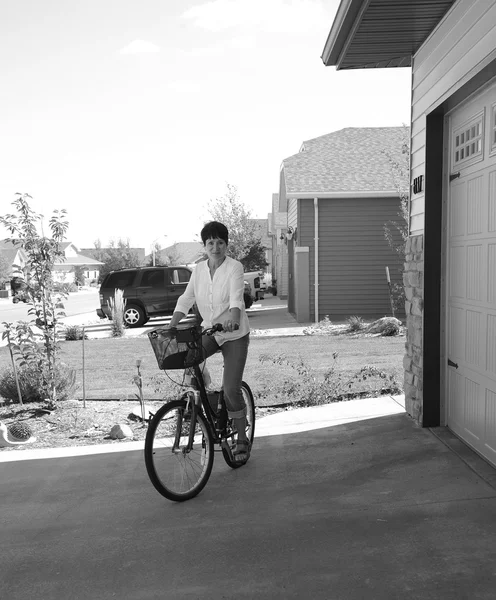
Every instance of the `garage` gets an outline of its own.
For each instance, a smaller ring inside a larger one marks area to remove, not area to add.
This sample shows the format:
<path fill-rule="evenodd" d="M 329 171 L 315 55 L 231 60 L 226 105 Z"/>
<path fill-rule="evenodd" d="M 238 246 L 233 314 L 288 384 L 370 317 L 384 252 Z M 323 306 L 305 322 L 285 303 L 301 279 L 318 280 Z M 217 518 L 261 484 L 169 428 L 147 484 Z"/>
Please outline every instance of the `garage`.
<path fill-rule="evenodd" d="M 450 179 L 447 203 L 447 255 L 446 346 L 448 351 L 447 372 L 447 425 L 457 434 L 492 463 L 496 465 L 496 122 L 496 84 L 492 83 L 483 91 L 448 114 Z"/>
<path fill-rule="evenodd" d="M 406 296 L 407 334 L 404 362 L 405 373 L 404 386 L 407 413 L 422 427 L 447 427 L 491 464 L 496 467 L 496 2 L 483 0 L 342 0 L 321 54 L 324 64 L 340 70 L 372 68 L 411 68 L 410 178 L 409 235 L 406 244 L 403 280 Z"/>

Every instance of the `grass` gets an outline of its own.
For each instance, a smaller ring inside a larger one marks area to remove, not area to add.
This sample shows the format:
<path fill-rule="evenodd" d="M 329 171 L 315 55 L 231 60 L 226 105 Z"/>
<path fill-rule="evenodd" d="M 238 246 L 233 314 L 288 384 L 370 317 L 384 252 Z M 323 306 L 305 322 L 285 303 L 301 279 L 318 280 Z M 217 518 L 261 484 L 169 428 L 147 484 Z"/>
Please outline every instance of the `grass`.
<path fill-rule="evenodd" d="M 97 443 L 108 440 L 108 433 L 112 425 L 118 422 L 129 424 L 135 432 L 135 439 L 143 439 L 146 430 L 140 421 L 129 414 L 134 406 L 139 404 L 136 394 L 138 390 L 132 378 L 137 374 L 136 360 L 140 358 L 145 402 L 153 409 L 163 403 L 163 399 L 177 396 L 178 387 L 159 369 L 148 338 L 134 338 L 85 339 L 85 385 L 86 409 L 81 401 L 60 402 L 59 408 L 49 415 L 40 413 L 39 407 L 28 404 L 23 407 L 18 405 L 0 406 L 0 419 L 7 423 L 18 418 L 31 424 L 39 440 L 28 447 L 68 446 Z M 290 362 L 297 362 L 301 359 L 314 369 L 316 377 L 323 376 L 334 362 L 333 354 L 338 353 L 336 368 L 346 377 L 350 377 L 367 364 L 394 376 L 402 384 L 403 377 L 404 336 L 388 337 L 372 336 L 354 337 L 343 334 L 335 336 L 311 336 L 260 338 L 252 337 L 244 377 L 252 389 L 257 407 L 261 410 L 282 401 L 291 402 L 292 398 L 274 394 L 273 390 L 287 388 L 287 382 L 299 376 L 289 365 L 260 361 L 261 356 L 283 356 Z M 61 359 L 76 371 L 77 398 L 83 398 L 82 341 L 63 341 L 61 345 Z M 222 356 L 219 354 L 209 359 L 208 363 L 214 382 L 220 382 L 222 371 Z M 10 366 L 9 350 L 4 347 L 0 349 L 0 371 Z M 169 371 L 169 376 L 179 384 L 182 379 L 182 371 Z M 368 382 L 363 382 L 365 393 Z M 121 400 L 134 400 L 133 404 Z"/>
<path fill-rule="evenodd" d="M 274 356 L 284 354 L 289 360 L 297 360 L 300 356 L 319 373 L 323 375 L 333 362 L 333 353 L 338 353 L 337 368 L 345 375 L 350 375 L 365 365 L 371 365 L 395 375 L 400 382 L 403 378 L 404 337 L 374 337 L 350 338 L 344 335 L 335 337 L 319 336 L 279 337 L 269 338 L 252 338 L 244 377 L 252 389 L 256 400 L 265 393 L 267 386 L 272 388 L 294 374 L 290 367 L 260 362 L 259 357 L 263 355 Z M 85 394 L 87 399 L 114 399 L 119 400 L 134 399 L 138 389 L 132 380 L 136 372 L 136 360 L 141 359 L 144 399 L 159 399 L 175 393 L 176 388 L 170 381 L 169 377 L 159 370 L 148 338 L 105 338 L 85 341 Z M 61 359 L 76 371 L 77 397 L 83 398 L 82 341 L 61 342 Z M 207 361 L 215 382 L 220 382 L 222 370 L 222 358 L 219 353 Z M 3 346 L 0 350 L 0 371 L 11 365 L 7 349 Z M 178 382 L 182 380 L 182 371 L 169 371 L 168 376 Z M 271 402 L 269 397 L 260 402 L 268 406 Z"/>

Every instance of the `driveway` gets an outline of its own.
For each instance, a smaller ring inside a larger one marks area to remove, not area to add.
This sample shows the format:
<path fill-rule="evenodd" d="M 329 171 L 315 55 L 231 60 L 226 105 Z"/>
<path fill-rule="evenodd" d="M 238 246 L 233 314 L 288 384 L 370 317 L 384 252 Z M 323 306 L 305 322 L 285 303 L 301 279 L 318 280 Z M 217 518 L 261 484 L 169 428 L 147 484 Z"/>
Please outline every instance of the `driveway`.
<path fill-rule="evenodd" d="M 495 599 L 496 584 L 496 472 L 443 428 L 432 431 L 417 427 L 391 398 L 381 417 L 378 406 L 372 414 L 366 399 L 268 417 L 259 422 L 262 435 L 257 437 L 249 464 L 239 470 L 230 470 L 217 453 L 212 475 L 204 491 L 195 499 L 181 504 L 171 503 L 157 494 L 147 479 L 141 450 L 69 457 L 0 462 L 0 538 L 3 548 L 0 568 L 2 597 L 10 600 L 129 599 L 351 599 L 471 599 Z M 351 423 L 341 416 L 339 411 L 351 411 Z M 298 426 L 288 428 L 288 419 Z"/>

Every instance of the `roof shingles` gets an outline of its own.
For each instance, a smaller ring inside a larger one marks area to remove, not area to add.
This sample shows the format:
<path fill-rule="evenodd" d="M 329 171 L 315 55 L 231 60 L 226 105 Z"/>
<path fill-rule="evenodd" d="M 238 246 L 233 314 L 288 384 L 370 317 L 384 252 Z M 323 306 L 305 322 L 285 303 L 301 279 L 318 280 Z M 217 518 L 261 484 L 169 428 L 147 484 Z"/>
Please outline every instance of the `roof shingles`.
<path fill-rule="evenodd" d="M 287 193 L 295 194 L 300 193 L 360 192 L 390 192 L 395 190 L 390 159 L 388 155 L 400 161 L 402 148 L 405 138 L 405 127 L 385 127 L 383 128 L 347 128 L 306 141 L 302 145 L 300 152 L 283 160 L 283 168 Z"/>

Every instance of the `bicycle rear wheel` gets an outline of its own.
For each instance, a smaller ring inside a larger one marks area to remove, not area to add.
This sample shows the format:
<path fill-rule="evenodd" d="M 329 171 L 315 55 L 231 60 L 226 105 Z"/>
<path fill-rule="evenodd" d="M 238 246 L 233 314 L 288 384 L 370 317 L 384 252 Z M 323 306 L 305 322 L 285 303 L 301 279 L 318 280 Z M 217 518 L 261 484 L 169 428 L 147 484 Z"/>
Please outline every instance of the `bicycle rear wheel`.
<path fill-rule="evenodd" d="M 253 396 L 250 388 L 247 383 L 243 381 L 242 384 L 242 392 L 247 410 L 247 424 L 246 429 L 247 437 L 251 444 L 253 443 L 255 428 L 255 408 Z M 244 465 L 247 462 L 237 462 L 235 461 L 230 448 L 235 444 L 235 432 L 233 429 L 233 424 L 232 419 L 228 419 L 227 431 L 228 431 L 227 441 L 229 448 L 224 445 L 222 447 L 222 454 L 228 466 L 234 469 Z"/>
<path fill-rule="evenodd" d="M 146 435 L 144 452 L 147 471 L 153 485 L 160 494 L 172 501 L 184 501 L 192 498 L 201 492 L 208 480 L 212 469 L 214 457 L 213 435 L 207 422 L 201 414 L 197 414 L 193 445 L 190 451 L 187 450 L 190 428 L 191 412 L 186 411 L 187 402 L 183 400 L 178 400 L 167 403 L 156 412 L 151 421 Z"/>

